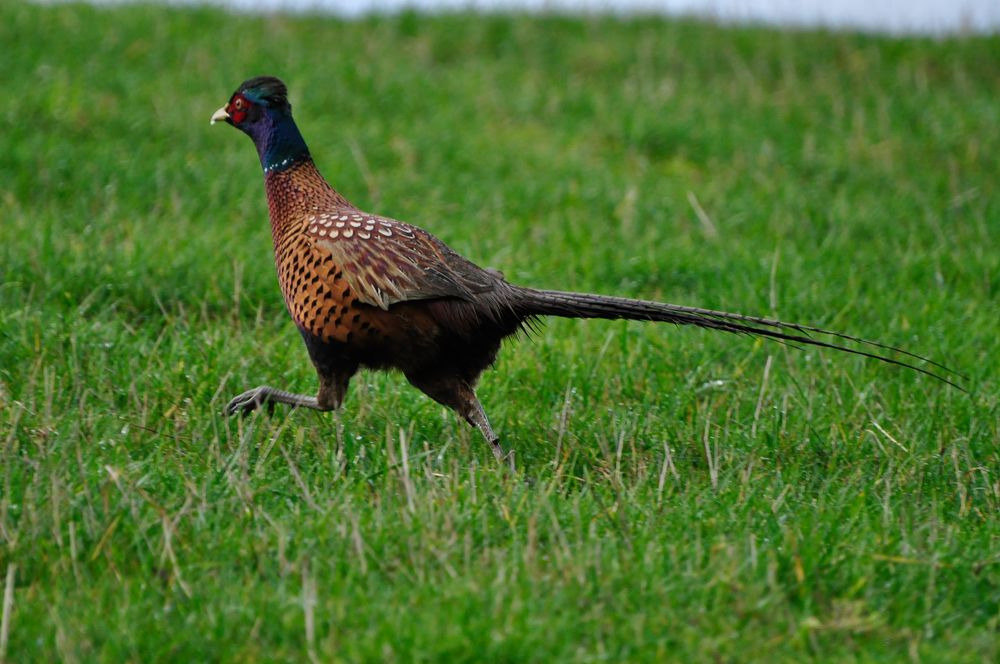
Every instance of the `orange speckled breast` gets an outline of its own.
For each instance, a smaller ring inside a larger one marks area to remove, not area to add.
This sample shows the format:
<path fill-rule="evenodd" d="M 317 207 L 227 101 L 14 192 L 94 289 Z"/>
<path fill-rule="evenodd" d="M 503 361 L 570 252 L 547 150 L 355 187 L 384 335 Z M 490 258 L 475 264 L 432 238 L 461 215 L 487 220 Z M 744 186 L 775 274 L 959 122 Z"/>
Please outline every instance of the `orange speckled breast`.
<path fill-rule="evenodd" d="M 276 250 L 276 261 L 279 281 L 287 307 L 294 321 L 303 329 L 326 342 L 335 341 L 346 343 L 353 341 L 359 334 L 370 333 L 371 325 L 362 312 L 353 306 L 358 299 L 343 276 L 340 266 L 336 265 L 329 253 L 314 245 L 312 240 L 303 234 L 296 234 Z"/>
<path fill-rule="evenodd" d="M 334 341 L 347 342 L 371 327 L 351 307 L 358 299 L 342 276 L 341 267 L 335 264 L 332 256 L 320 247 L 307 235 L 308 221 L 314 211 L 317 199 L 329 207 L 353 209 L 347 201 L 328 186 L 315 169 L 311 160 L 284 171 L 268 173 L 265 177 L 279 283 L 289 312 L 298 326 L 326 342 Z"/>

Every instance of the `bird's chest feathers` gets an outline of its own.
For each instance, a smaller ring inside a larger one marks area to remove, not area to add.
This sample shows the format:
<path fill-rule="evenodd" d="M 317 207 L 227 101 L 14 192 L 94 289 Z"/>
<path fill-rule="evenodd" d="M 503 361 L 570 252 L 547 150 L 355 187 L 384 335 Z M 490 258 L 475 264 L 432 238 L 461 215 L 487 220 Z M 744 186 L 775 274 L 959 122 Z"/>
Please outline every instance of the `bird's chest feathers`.
<path fill-rule="evenodd" d="M 351 291 L 343 275 L 342 266 L 337 265 L 329 253 L 316 246 L 314 240 L 307 235 L 304 224 L 301 228 L 287 229 L 283 234 L 275 236 L 275 259 L 278 279 L 289 313 L 299 327 L 325 342 L 341 341 L 345 343 L 353 341 L 363 326 L 366 330 L 370 325 L 363 325 L 360 313 L 355 305 L 357 298 Z"/>
<path fill-rule="evenodd" d="M 345 277 L 348 266 L 335 256 L 323 242 L 337 239 L 334 229 L 346 239 L 355 232 L 362 239 L 387 229 L 355 221 L 354 217 L 360 218 L 353 206 L 325 184 L 313 167 L 307 164 L 287 171 L 267 174 L 265 179 L 278 280 L 290 315 L 299 327 L 325 343 L 340 342 L 354 346 L 377 342 L 384 322 L 373 307 L 362 304 Z M 332 210 L 337 210 L 335 222 Z M 337 223 L 345 228 L 337 229 Z"/>

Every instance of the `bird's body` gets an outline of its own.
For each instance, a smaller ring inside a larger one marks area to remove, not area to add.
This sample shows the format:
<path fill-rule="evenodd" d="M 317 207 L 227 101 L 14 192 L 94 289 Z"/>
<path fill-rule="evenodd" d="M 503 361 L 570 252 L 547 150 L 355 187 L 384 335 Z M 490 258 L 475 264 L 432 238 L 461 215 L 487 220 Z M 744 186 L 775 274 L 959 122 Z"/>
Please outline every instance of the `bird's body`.
<path fill-rule="evenodd" d="M 289 312 L 300 331 L 321 381 L 317 397 L 292 394 L 263 385 L 231 400 L 227 412 L 244 412 L 275 402 L 330 411 L 340 406 L 351 378 L 360 367 L 400 370 L 415 387 L 452 409 L 481 430 L 498 458 L 505 456 L 473 390 L 481 374 L 495 361 L 501 342 L 537 317 L 550 315 L 562 317 L 653 320 L 747 334 L 844 350 L 936 375 L 898 360 L 811 338 L 810 333 L 826 334 L 914 356 L 879 344 L 820 329 L 767 319 L 668 304 L 597 295 L 531 289 L 510 284 L 495 270 L 483 269 L 454 252 L 436 237 L 413 225 L 361 211 L 330 186 L 318 171 L 292 118 L 284 84 L 274 78 L 262 77 L 246 81 L 213 117 L 240 128 L 253 138 L 263 167 L 278 279 Z"/>
<path fill-rule="evenodd" d="M 321 379 L 321 385 L 331 385 L 332 393 L 320 388 L 319 405 L 338 406 L 348 380 L 360 367 L 399 370 L 415 385 L 451 408 L 463 407 L 453 394 L 470 392 L 480 373 L 494 361 L 502 339 L 516 331 L 524 320 L 511 307 L 513 289 L 494 271 L 482 270 L 421 229 L 402 222 L 365 213 L 348 202 L 324 181 L 311 159 L 304 159 L 288 168 L 265 173 L 265 179 L 278 279 L 288 310 L 301 333 Z M 449 385 L 457 380 L 462 386 Z"/>

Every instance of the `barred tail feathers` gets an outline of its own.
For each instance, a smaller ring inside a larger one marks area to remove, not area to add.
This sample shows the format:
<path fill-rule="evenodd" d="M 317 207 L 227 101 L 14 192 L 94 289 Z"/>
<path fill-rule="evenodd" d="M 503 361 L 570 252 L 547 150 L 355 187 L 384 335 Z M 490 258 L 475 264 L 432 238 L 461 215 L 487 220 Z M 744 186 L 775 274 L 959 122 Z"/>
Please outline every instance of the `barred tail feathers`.
<path fill-rule="evenodd" d="M 687 325 L 739 334 L 743 334 L 796 344 L 810 345 L 863 356 L 910 369 L 932 377 L 966 393 L 965 388 L 942 375 L 907 362 L 873 352 L 848 347 L 840 344 L 813 338 L 810 334 L 822 335 L 902 355 L 931 365 L 962 380 L 967 378 L 943 365 L 930 359 L 893 346 L 811 326 L 740 314 L 657 302 L 602 295 L 524 288 L 518 288 L 518 305 L 525 316 L 555 316 L 559 317 L 642 320 Z"/>

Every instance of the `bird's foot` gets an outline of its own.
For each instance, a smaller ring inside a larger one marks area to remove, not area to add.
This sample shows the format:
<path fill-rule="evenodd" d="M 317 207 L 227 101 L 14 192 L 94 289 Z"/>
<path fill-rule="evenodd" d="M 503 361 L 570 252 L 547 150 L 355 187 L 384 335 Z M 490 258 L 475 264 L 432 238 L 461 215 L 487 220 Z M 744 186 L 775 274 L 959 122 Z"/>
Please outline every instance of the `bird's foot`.
<path fill-rule="evenodd" d="M 490 443 L 492 450 L 497 461 L 502 464 L 506 464 L 511 472 L 516 472 L 515 461 L 515 450 L 511 449 L 505 453 L 498 439 L 493 439 Z"/>
<path fill-rule="evenodd" d="M 239 413 L 245 415 L 265 405 L 269 415 L 273 414 L 275 403 L 282 403 L 294 407 L 302 407 L 320 410 L 329 410 L 319 405 L 316 397 L 292 393 L 264 385 L 251 389 L 237 396 L 230 401 L 225 410 L 225 414 L 229 416 Z"/>
<path fill-rule="evenodd" d="M 509 468 L 512 473 L 516 473 L 515 458 L 515 449 L 510 449 L 504 456 L 504 460 L 506 460 L 508 464 Z"/>
<path fill-rule="evenodd" d="M 225 409 L 225 416 L 231 416 L 238 413 L 245 416 L 266 404 L 268 415 L 273 415 L 275 401 L 271 398 L 273 394 L 274 390 L 267 386 L 259 386 L 242 393 L 230 400 Z"/>

